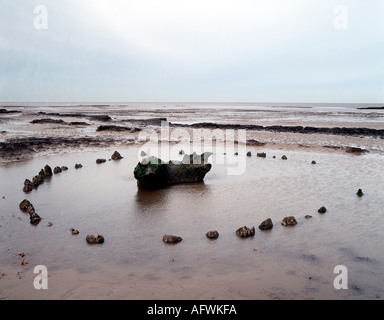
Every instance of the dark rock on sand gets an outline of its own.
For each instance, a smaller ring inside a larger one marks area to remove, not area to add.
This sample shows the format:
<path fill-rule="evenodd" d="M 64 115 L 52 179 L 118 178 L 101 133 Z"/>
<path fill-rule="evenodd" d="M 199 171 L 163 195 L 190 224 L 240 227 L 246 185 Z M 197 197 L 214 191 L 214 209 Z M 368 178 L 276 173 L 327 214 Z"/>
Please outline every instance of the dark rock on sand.
<path fill-rule="evenodd" d="M 0 114 L 6 114 L 17 113 L 21 113 L 21 111 L 14 110 L 0 109 Z"/>
<path fill-rule="evenodd" d="M 266 143 L 255 140 L 253 139 L 249 139 L 251 140 L 247 140 L 246 143 L 248 145 L 258 146 L 262 146 L 266 145 Z"/>
<path fill-rule="evenodd" d="M 162 121 L 163 122 L 167 122 L 167 118 L 152 118 L 148 119 L 129 119 L 121 120 L 121 122 L 126 122 L 133 123 L 137 124 L 141 126 L 150 126 L 148 125 L 155 126 L 161 126 Z"/>
<path fill-rule="evenodd" d="M 286 160 L 287 160 L 287 156 L 285 155 L 283 155 L 281 159 Z"/>
<path fill-rule="evenodd" d="M 31 121 L 30 123 L 35 124 L 65 124 L 65 121 L 61 120 L 62 119 L 56 120 L 58 119 L 52 119 L 49 118 L 45 119 L 36 119 Z"/>
<path fill-rule="evenodd" d="M 182 241 L 182 238 L 178 236 L 173 235 L 169 235 L 168 234 L 164 235 L 162 239 L 164 241 L 162 242 L 169 243 L 177 243 Z"/>
<path fill-rule="evenodd" d="M 110 125 L 102 125 L 98 127 L 96 131 L 100 132 L 103 131 L 111 131 L 120 132 L 127 131 L 130 133 L 141 131 L 141 129 L 139 128 L 126 127 L 122 126 Z"/>
<path fill-rule="evenodd" d="M 86 238 L 86 242 L 90 244 L 100 244 L 104 243 L 105 240 L 103 236 L 102 235 L 98 235 L 96 238 L 94 235 L 87 235 Z"/>
<path fill-rule="evenodd" d="M 35 212 L 34 211 L 31 215 L 30 213 L 30 223 L 33 224 L 37 224 L 41 221 L 41 217 Z"/>
<path fill-rule="evenodd" d="M 314 160 L 310 163 L 315 164 L 316 164 L 316 160 L 315 162 Z"/>
<path fill-rule="evenodd" d="M 44 176 L 47 177 L 51 177 L 53 175 L 51 167 L 48 165 L 47 164 L 44 168 Z"/>
<path fill-rule="evenodd" d="M 75 164 L 75 169 L 77 169 L 82 168 L 82 164 Z"/>
<path fill-rule="evenodd" d="M 31 213 L 35 211 L 35 210 L 32 204 L 29 200 L 25 199 L 19 204 L 19 206 L 20 210 L 24 212 L 30 213 L 31 211 Z"/>
<path fill-rule="evenodd" d="M 249 157 L 253 156 L 252 155 L 250 151 L 249 152 L 248 151 L 246 155 Z"/>
<path fill-rule="evenodd" d="M 305 219 L 309 219 L 313 217 L 311 215 L 307 215 L 306 214 Z"/>
<path fill-rule="evenodd" d="M 62 172 L 62 171 L 61 167 L 57 166 L 54 168 L 54 174 L 57 174 Z"/>
<path fill-rule="evenodd" d="M 68 170 L 68 167 L 64 166 L 61 166 L 61 170 L 64 171 Z"/>
<path fill-rule="evenodd" d="M 341 127 L 334 127 L 330 128 L 324 127 L 318 127 L 288 126 L 274 125 L 270 126 L 266 126 L 246 124 L 225 124 L 209 123 L 196 123 L 188 125 L 186 124 L 180 124 L 170 123 L 170 127 L 183 127 L 198 128 L 221 129 L 223 130 L 228 129 L 241 130 L 241 129 L 258 131 L 281 132 L 288 132 L 304 134 L 314 134 L 312 133 L 323 134 L 341 135 L 352 136 L 363 136 L 384 137 L 384 129 L 359 128 L 349 127 L 351 128 Z"/>
<path fill-rule="evenodd" d="M 95 146 L 109 146 L 115 141 L 113 138 L 109 137 L 100 138 L 96 137 L 77 137 L 73 138 L 65 137 L 45 137 L 41 138 L 37 137 L 26 137 L 24 138 L 12 138 L 0 143 L 0 157 L 7 156 L 13 156 L 17 155 L 35 153 L 45 149 L 54 148 L 58 146 L 65 147 L 77 147 L 90 145 Z"/>
<path fill-rule="evenodd" d="M 285 217 L 282 221 L 281 224 L 285 226 L 296 225 L 297 223 L 297 222 L 294 216 L 287 216 L 289 217 Z"/>
<path fill-rule="evenodd" d="M 102 159 L 98 158 L 100 159 L 96 159 L 96 163 L 99 164 L 106 162 L 106 159 Z"/>
<path fill-rule="evenodd" d="M 254 236 L 255 234 L 255 229 L 254 227 L 248 228 L 245 226 L 243 226 L 236 230 L 236 234 L 240 237 L 245 237 Z"/>
<path fill-rule="evenodd" d="M 91 120 L 106 122 L 110 121 L 113 119 L 110 116 L 106 115 L 89 115 L 91 116 L 86 116 Z"/>
<path fill-rule="evenodd" d="M 134 170 L 134 176 L 137 180 L 139 186 L 145 189 L 156 189 L 175 184 L 184 183 L 202 182 L 207 172 L 209 172 L 211 168 L 211 164 L 205 162 L 212 153 L 207 152 L 200 155 L 194 153 L 191 155 L 184 155 L 182 162 L 170 161 L 170 163 L 165 163 L 160 159 L 153 156 L 144 159 L 138 163 Z"/>
<path fill-rule="evenodd" d="M 325 206 L 323 206 L 317 210 L 319 211 L 317 212 L 321 213 L 325 213 L 327 210 Z"/>
<path fill-rule="evenodd" d="M 273 224 L 271 219 L 269 218 L 265 220 L 259 225 L 259 229 L 264 230 L 272 229 L 273 228 Z"/>
<path fill-rule="evenodd" d="M 262 153 L 257 153 L 257 157 L 261 157 L 265 158 L 266 157 L 266 153 L 264 152 L 260 152 Z"/>
<path fill-rule="evenodd" d="M 30 216 L 30 223 L 33 224 L 37 224 L 41 221 L 41 217 L 36 213 L 35 209 L 28 199 L 24 199 L 19 205 L 20 210 L 29 214 Z"/>
<path fill-rule="evenodd" d="M 363 109 L 372 110 L 383 110 L 384 108 L 384 106 L 380 107 L 360 107 L 356 109 L 361 109 L 365 110 Z"/>
<path fill-rule="evenodd" d="M 24 185 L 23 190 L 25 192 L 29 192 L 33 190 L 34 188 L 33 184 L 32 183 L 29 179 L 27 179 L 24 181 Z"/>
<path fill-rule="evenodd" d="M 34 176 L 32 180 L 32 184 L 34 188 L 36 188 L 40 185 L 44 183 L 45 179 L 45 175 L 37 174 L 39 175 Z"/>
<path fill-rule="evenodd" d="M 347 153 L 351 153 L 358 154 L 360 155 L 361 154 L 370 152 L 368 150 L 357 147 L 345 147 Z"/>
<path fill-rule="evenodd" d="M 73 228 L 70 229 L 71 234 L 75 235 L 79 234 L 79 231 Z"/>
<path fill-rule="evenodd" d="M 112 154 L 111 159 L 114 160 L 119 160 L 123 158 L 118 151 L 116 151 Z"/>
<path fill-rule="evenodd" d="M 356 192 L 357 196 L 359 196 L 360 197 L 364 195 L 364 192 L 363 194 L 362 189 L 358 189 L 357 194 Z"/>
<path fill-rule="evenodd" d="M 219 234 L 217 230 L 212 230 L 214 231 L 209 231 L 206 233 L 206 237 L 212 239 L 217 239 L 219 236 Z"/>
<path fill-rule="evenodd" d="M 89 126 L 89 124 L 85 122 L 70 122 L 69 125 L 72 126 Z"/>

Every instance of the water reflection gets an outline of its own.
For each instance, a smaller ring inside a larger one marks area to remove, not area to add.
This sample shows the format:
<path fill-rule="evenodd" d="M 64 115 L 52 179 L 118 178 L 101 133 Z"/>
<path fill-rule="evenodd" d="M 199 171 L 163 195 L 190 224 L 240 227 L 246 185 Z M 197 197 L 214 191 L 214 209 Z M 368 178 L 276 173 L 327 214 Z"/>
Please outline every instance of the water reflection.
<path fill-rule="evenodd" d="M 135 197 L 135 212 L 146 213 L 155 210 L 161 211 L 162 210 L 178 210 L 180 207 L 174 205 L 175 201 L 181 200 L 185 202 L 194 201 L 199 198 L 208 198 L 211 188 L 202 181 L 197 183 L 175 185 L 156 190 L 147 190 L 137 186 L 137 191 Z M 185 197 L 190 193 L 190 196 Z"/>
<path fill-rule="evenodd" d="M 135 200 L 136 208 L 135 212 L 145 213 L 154 208 L 160 208 L 165 207 L 168 199 L 169 194 L 171 187 L 167 187 L 162 189 L 154 190 L 147 190 L 137 186 L 137 192 L 135 196 Z"/>

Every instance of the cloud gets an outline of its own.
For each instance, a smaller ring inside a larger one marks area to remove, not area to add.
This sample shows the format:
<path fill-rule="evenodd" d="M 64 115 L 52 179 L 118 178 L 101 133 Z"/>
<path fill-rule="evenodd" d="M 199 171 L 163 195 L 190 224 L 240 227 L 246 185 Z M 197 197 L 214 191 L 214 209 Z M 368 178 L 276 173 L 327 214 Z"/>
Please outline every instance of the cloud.
<path fill-rule="evenodd" d="M 383 45 L 383 39 L 379 30 L 384 30 L 384 23 L 381 18 L 384 8 L 382 1 L 371 0 L 370 5 L 354 1 L 347 2 L 348 26 L 347 30 L 336 30 L 334 25 L 336 1 L 265 0 L 128 0 L 81 0 L 53 0 L 45 3 L 48 9 L 49 30 L 37 30 L 33 29 L 34 7 L 44 1 L 3 1 L 0 16 L 0 72 L 0 101 L 59 101 L 139 101 L 171 100 L 208 101 L 221 100 L 236 101 L 283 101 L 297 96 L 314 101 L 358 100 L 350 91 L 359 90 L 359 81 L 363 82 L 361 97 L 373 99 L 365 102 L 377 102 L 383 99 Z M 375 84 L 369 89 L 369 81 Z"/>

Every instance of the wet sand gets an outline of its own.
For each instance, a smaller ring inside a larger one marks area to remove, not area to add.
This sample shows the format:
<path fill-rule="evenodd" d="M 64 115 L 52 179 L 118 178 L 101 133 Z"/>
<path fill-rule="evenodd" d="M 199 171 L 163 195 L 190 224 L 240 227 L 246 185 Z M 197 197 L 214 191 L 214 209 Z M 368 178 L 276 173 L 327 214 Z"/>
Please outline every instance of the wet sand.
<path fill-rule="evenodd" d="M 203 183 L 175 186 L 152 192 L 138 190 L 132 173 L 145 143 L 137 140 L 140 132 L 97 132 L 97 128 L 106 122 L 87 118 L 88 126 L 80 127 L 58 124 L 30 124 L 31 120 L 42 117 L 29 108 L 20 117 L 13 113 L 4 121 L 6 133 L 1 142 L 11 138 L 48 138 L 48 143 L 42 147 L 23 148 L 8 151 L 2 155 L 0 193 L 1 198 L 0 229 L 0 299 L 378 299 L 382 299 L 384 255 L 379 249 L 384 238 L 381 215 L 384 185 L 383 140 L 377 137 L 257 131 L 247 133 L 247 139 L 261 142 L 261 144 L 247 145 L 244 150 L 252 152 L 252 157 L 246 157 L 245 153 L 235 157 L 227 150 L 215 149 L 214 157 L 223 157 L 223 164 L 214 164 Z M 22 192 L 23 179 L 34 176 L 46 164 L 68 166 L 69 170 L 54 176 L 29 194 Z M 49 273 L 49 290 L 33 289 L 33 267 L 39 264 L 47 265 Z M 333 268 L 341 263 L 349 267 L 349 290 L 335 290 Z M 25 197 L 29 199 L 43 219 L 37 226 L 31 226 L 27 215 L 19 210 L 18 205 Z M 80 110 L 83 114 L 108 114 L 114 121 L 129 127 L 129 122 L 100 107 Z M 234 230 L 244 225 L 256 227 L 255 237 L 239 239 Z M 237 176 L 228 175 L 228 169 L 235 161 L 245 161 L 246 172 Z M 102 234 L 106 240 L 101 246 L 90 246 L 85 241 L 85 234 Z M 183 236 L 183 241 L 176 245 L 166 245 L 160 240 L 166 232 Z M 123 160 L 96 165 L 96 158 L 109 158 L 116 149 L 123 155 Z M 286 215 L 294 215 L 299 223 L 293 227 L 284 227 L 279 223 Z M 260 231 L 257 226 L 269 216 L 275 225 L 271 231 Z M 221 233 L 217 240 L 206 239 L 205 232 L 216 228 Z M 172 142 L 175 151 L 192 147 L 185 142 Z M 367 153 L 346 153 L 347 146 L 367 149 Z M 24 252 L 28 265 L 21 266 L 18 252 Z M 324 214 L 318 214 L 317 209 L 323 205 L 329 210 Z M 364 198 L 356 197 L 357 188 L 363 188 Z M 78 228 L 80 235 L 70 235 L 69 228 Z M 171 118 L 172 114 L 156 112 L 158 116 Z M 63 117 L 65 121 L 84 121 L 77 118 Z M 257 152 L 266 152 L 266 158 L 255 157 Z M 83 169 L 74 169 L 75 163 L 83 163 Z M 136 119 L 146 119 L 143 111 Z M 145 128 L 138 121 L 133 127 Z M 243 150 L 241 145 L 235 145 L 236 150 Z M 304 219 L 307 214 L 313 215 L 312 219 Z M 280 160 L 284 153 L 289 160 Z M 58 112 L 70 112 L 64 108 Z"/>

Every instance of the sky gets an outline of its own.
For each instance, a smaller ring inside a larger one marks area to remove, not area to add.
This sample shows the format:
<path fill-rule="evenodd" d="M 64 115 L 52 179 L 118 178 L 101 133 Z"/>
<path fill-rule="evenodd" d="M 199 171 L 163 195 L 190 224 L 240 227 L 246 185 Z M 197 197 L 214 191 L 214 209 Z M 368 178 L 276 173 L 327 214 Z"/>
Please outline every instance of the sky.
<path fill-rule="evenodd" d="M 384 0 L 128 0 L 0 0 L 0 102 L 272 102 L 384 103 Z"/>

